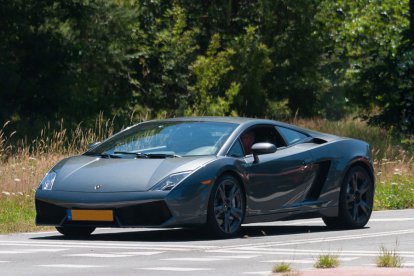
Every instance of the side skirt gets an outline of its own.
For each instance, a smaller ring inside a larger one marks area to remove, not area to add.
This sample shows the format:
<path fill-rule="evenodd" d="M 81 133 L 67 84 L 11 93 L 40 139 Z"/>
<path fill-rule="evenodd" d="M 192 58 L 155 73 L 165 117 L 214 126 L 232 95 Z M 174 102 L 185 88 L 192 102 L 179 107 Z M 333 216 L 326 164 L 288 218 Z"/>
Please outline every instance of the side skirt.
<path fill-rule="evenodd" d="M 338 215 L 338 207 L 337 206 L 333 207 L 319 208 L 317 210 L 313 209 L 314 210 L 295 210 L 285 212 L 281 212 L 270 214 L 247 216 L 244 221 L 244 224 L 262 222 L 283 221 L 299 219 L 305 219 L 316 218 L 325 216 L 330 217 L 334 217 Z"/>

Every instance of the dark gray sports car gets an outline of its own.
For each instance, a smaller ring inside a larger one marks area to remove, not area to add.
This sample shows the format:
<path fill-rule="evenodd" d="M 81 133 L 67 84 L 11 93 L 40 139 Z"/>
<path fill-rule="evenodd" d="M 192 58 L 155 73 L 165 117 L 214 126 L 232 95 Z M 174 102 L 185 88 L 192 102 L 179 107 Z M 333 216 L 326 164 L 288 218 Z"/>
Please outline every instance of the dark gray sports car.
<path fill-rule="evenodd" d="M 374 189 L 374 176 L 369 144 L 363 141 L 315 132 L 276 121 L 244 118 L 210 117 L 192 117 L 150 121 L 131 126 L 102 142 L 93 144 L 86 153 L 62 160 L 49 171 L 41 182 L 36 192 L 36 224 L 41 225 L 53 225 L 63 235 L 87 235 L 92 233 L 96 227 L 170 227 L 201 226 L 218 237 L 229 237 L 237 235 L 243 223 L 248 223 L 301 218 L 321 217 L 328 227 L 343 228 L 362 228 L 368 221 L 372 212 Z"/>

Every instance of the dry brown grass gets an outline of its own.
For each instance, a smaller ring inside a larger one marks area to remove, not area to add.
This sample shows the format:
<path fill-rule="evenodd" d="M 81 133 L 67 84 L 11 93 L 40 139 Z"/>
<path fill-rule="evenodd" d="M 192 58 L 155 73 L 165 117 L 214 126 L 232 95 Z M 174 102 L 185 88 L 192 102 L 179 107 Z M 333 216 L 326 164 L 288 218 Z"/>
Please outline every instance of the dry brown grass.
<path fill-rule="evenodd" d="M 62 128 L 57 131 L 52 131 L 50 126 L 46 126 L 39 134 L 37 138 L 30 141 L 24 139 L 11 143 L 14 131 L 7 137 L 4 130 L 8 127 L 7 122 L 0 130 L 0 192 L 16 193 L 30 191 L 36 187 L 46 172 L 61 159 L 68 156 L 82 153 L 90 143 L 103 140 L 114 133 L 114 119 L 105 119 L 101 114 L 96 120 L 94 127 L 85 128 L 80 124 L 72 130 Z M 390 182 L 396 175 L 414 179 L 414 156 L 394 143 L 390 134 L 386 131 L 379 128 L 367 126 L 365 122 L 349 118 L 342 121 L 334 122 L 323 119 L 306 120 L 302 119 L 293 119 L 291 123 L 304 127 L 324 132 L 365 140 L 371 144 L 377 178 L 378 183 Z"/>
<path fill-rule="evenodd" d="M 55 164 L 60 160 L 68 156 L 83 153 L 89 144 L 96 141 L 101 141 L 114 133 L 114 124 L 113 120 L 105 120 L 101 114 L 97 119 L 94 128 L 83 128 L 81 124 L 72 130 L 68 130 L 63 128 L 57 131 L 52 131 L 49 125 L 44 128 L 39 134 L 37 138 L 31 141 L 24 139 L 12 143 L 11 140 L 14 132 L 8 136 L 5 135 L 5 130 L 7 123 L 0 129 L 0 198 L 7 195 L 20 192 L 24 193 L 29 192 L 36 187 L 46 172 Z M 62 120 L 61 125 L 64 125 Z"/>
<path fill-rule="evenodd" d="M 66 155 L 60 154 L 55 154 L 39 155 L 35 157 L 31 155 L 24 155 L 20 154 L 9 159 L 5 162 L 2 162 L 0 169 L 0 191 L 5 192 L 27 192 L 33 189 L 37 186 L 44 175 L 50 168 Z"/>
<path fill-rule="evenodd" d="M 324 119 L 295 119 L 290 122 L 292 123 L 307 128 L 340 136 L 350 137 L 367 141 L 371 146 L 376 176 L 378 182 L 389 182 L 396 176 L 403 176 L 407 178 L 414 178 L 414 155 L 399 145 L 398 141 L 396 141 L 389 131 L 377 127 L 369 126 L 363 121 L 349 117 L 349 118 L 339 121 L 331 121 Z"/>

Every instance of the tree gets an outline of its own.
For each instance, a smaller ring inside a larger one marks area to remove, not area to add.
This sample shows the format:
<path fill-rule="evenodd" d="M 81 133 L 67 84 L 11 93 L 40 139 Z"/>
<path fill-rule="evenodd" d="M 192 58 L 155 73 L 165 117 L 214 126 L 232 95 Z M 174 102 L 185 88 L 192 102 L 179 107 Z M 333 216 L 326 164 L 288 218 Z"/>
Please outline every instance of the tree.
<path fill-rule="evenodd" d="M 173 115 L 179 106 L 186 101 L 189 95 L 188 87 L 190 84 L 190 76 L 189 67 L 196 57 L 199 46 L 196 39 L 199 31 L 196 27 L 188 26 L 187 21 L 187 11 L 175 3 L 164 4 L 163 1 L 142 1 L 138 19 L 142 30 L 137 34 L 136 45 L 137 51 L 134 56 L 136 61 L 134 64 L 134 77 L 139 83 L 136 95 L 134 102 L 138 110 L 150 111 L 152 116 L 166 112 L 169 116 Z"/>
<path fill-rule="evenodd" d="M 135 22 L 135 5 L 122 1 L 32 1 L 7 0 L 2 3 L 1 27 L 0 38 L 2 42 L 0 46 L 0 73 L 2 86 L 0 88 L 0 121 L 11 120 L 27 127 L 33 127 L 36 123 L 42 124 L 46 121 L 57 121 L 62 117 L 75 122 L 96 117 L 100 111 L 109 112 L 123 105 L 130 99 L 132 87 L 129 64 L 132 60 L 130 56 L 132 41 L 130 30 Z"/>
<path fill-rule="evenodd" d="M 347 43 L 347 58 L 351 64 L 348 68 L 346 75 L 350 91 L 349 96 L 354 103 L 364 108 L 363 115 L 373 124 L 393 129 L 400 133 L 409 134 L 414 134 L 414 50 L 413 1 L 410 0 L 410 12 L 408 12 L 407 1 L 395 0 L 386 2 L 378 1 L 368 2 L 363 5 L 360 3 L 348 10 L 343 10 L 346 17 L 350 17 L 344 25 L 346 31 L 343 38 Z"/>
<path fill-rule="evenodd" d="M 230 48 L 219 52 L 220 46 L 220 35 L 213 35 L 205 56 L 198 56 L 195 62 L 192 64 L 191 69 L 196 78 L 195 84 L 190 89 L 193 99 L 188 107 L 182 107 L 185 111 L 185 115 L 207 115 L 216 116 L 237 115 L 236 111 L 231 109 L 232 103 L 239 92 L 240 84 L 232 81 L 229 85 L 225 80 L 227 75 L 235 68 L 231 64 L 231 57 L 235 54 L 234 50 Z"/>

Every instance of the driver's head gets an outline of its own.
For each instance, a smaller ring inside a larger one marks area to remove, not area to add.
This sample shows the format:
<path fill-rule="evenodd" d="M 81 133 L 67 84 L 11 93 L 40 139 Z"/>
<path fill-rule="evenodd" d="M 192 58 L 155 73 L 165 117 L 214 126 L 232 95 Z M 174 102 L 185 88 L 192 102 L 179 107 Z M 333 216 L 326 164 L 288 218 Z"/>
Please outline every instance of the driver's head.
<path fill-rule="evenodd" d="M 245 133 L 240 136 L 243 146 L 244 150 L 246 155 L 248 155 L 252 153 L 251 148 L 255 141 L 255 135 L 253 131 L 249 131 Z"/>

